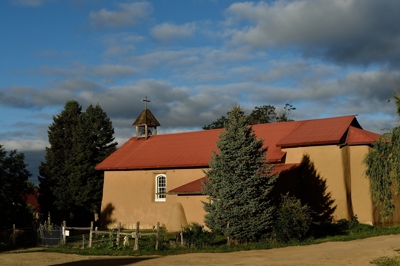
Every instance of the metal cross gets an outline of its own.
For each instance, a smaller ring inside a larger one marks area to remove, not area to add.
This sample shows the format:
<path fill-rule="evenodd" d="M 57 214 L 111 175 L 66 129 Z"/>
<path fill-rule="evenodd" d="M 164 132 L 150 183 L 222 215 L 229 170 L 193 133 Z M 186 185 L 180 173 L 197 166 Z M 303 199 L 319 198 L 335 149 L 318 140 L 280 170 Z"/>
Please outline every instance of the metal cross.
<path fill-rule="evenodd" d="M 143 98 L 142 101 L 145 102 L 145 108 L 147 111 L 147 103 L 151 101 L 147 99 L 147 95 L 144 100 Z"/>

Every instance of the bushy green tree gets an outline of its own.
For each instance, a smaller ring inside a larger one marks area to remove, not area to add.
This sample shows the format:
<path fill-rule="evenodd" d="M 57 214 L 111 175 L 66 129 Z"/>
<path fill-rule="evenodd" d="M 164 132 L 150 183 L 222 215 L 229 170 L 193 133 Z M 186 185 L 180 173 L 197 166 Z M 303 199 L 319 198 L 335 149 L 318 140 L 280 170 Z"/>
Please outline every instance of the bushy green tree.
<path fill-rule="evenodd" d="M 95 106 L 91 105 L 82 113 L 82 108 L 77 101 L 68 101 L 61 113 L 53 118 L 53 122 L 49 127 L 48 132 L 50 147 L 46 148 L 45 162 L 42 162 L 39 168 L 40 193 L 39 202 L 44 213 L 51 212 L 54 221 L 59 222 L 64 219 L 69 219 L 71 214 L 81 214 L 87 212 L 98 214 L 100 207 L 102 194 L 103 180 L 103 173 L 95 171 L 94 167 L 114 151 L 117 144 L 114 140 L 113 136 L 114 132 L 111 121 L 99 105 Z"/>
<path fill-rule="evenodd" d="M 287 194 L 281 196 L 281 201 L 277 209 L 276 216 L 274 220 L 273 229 L 273 235 L 275 239 L 281 242 L 286 242 L 292 240 L 300 240 L 305 237 L 309 229 L 312 222 L 311 212 L 310 208 L 306 205 L 302 205 L 301 200 Z"/>
<path fill-rule="evenodd" d="M 203 193 L 209 196 L 211 201 L 208 203 L 204 202 L 204 208 L 207 213 L 205 217 L 205 224 L 214 231 L 221 232 L 234 241 L 241 243 L 257 241 L 266 235 L 271 229 L 273 214 L 273 208 L 269 195 L 278 175 L 270 176 L 273 166 L 266 161 L 266 148 L 263 148 L 263 140 L 257 139 L 252 127 L 248 125 L 248 121 L 241 107 L 234 107 L 228 114 L 228 121 L 225 125 L 225 129 L 221 134 L 217 143 L 219 152 L 213 152 L 209 170 L 205 172 L 209 182 L 205 182 Z"/>
<path fill-rule="evenodd" d="M 293 121 L 289 117 L 290 112 L 297 109 L 291 105 L 287 103 L 283 108 L 277 108 L 271 105 L 267 105 L 259 106 L 255 107 L 249 116 L 246 116 L 248 120 L 248 124 L 252 125 L 276 122 L 282 122 Z M 223 128 L 228 121 L 228 117 L 223 116 L 222 117 L 211 123 L 207 125 L 203 126 L 203 129 L 208 130 L 212 129 Z"/>
<path fill-rule="evenodd" d="M 396 126 L 390 131 L 382 135 L 376 142 L 372 144 L 372 150 L 368 153 L 364 159 L 364 163 L 367 168 L 365 173 L 370 180 L 370 190 L 374 203 L 379 206 L 382 217 L 385 219 L 394 215 L 395 213 L 395 204 L 393 199 L 394 195 L 398 195 L 400 192 L 400 126 Z M 399 93 L 393 96 L 396 103 L 398 116 L 400 114 L 400 102 Z"/>
<path fill-rule="evenodd" d="M 32 221 L 32 216 L 27 207 L 26 200 L 27 195 L 33 192 L 33 184 L 27 181 L 31 174 L 26 168 L 27 166 L 24 161 L 25 158 L 23 153 L 19 153 L 15 150 L 9 152 L 8 155 L 3 146 L 0 144 L 0 208 L 1 212 L 0 219 L 0 228 L 6 227 L 11 228 L 13 223 L 19 226 L 29 225 L 30 221 Z"/>

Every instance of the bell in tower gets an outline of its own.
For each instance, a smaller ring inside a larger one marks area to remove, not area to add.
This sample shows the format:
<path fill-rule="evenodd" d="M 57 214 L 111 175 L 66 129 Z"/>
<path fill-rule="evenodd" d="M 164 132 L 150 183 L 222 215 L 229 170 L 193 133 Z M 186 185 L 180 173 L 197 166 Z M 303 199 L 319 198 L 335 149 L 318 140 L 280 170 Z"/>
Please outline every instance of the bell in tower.
<path fill-rule="evenodd" d="M 143 138 L 147 139 L 149 136 L 153 135 L 157 135 L 157 127 L 161 125 L 159 123 L 157 120 L 151 112 L 151 111 L 147 109 L 147 103 L 150 102 L 147 98 L 147 97 L 141 101 L 145 102 L 145 108 L 138 117 L 133 124 L 133 126 L 136 126 L 136 136 L 139 140 L 139 138 Z"/>

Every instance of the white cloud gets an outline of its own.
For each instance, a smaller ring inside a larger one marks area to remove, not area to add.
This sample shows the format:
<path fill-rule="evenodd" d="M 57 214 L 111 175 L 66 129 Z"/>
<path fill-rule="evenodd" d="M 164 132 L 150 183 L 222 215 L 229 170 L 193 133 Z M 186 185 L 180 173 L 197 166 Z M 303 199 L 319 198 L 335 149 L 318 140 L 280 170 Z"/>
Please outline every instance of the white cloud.
<path fill-rule="evenodd" d="M 147 2 L 137 2 L 128 4 L 126 3 L 119 3 L 116 11 L 110 11 L 104 8 L 98 11 L 91 11 L 89 17 L 91 26 L 97 28 L 109 27 L 116 28 L 120 27 L 131 26 L 137 24 L 139 20 L 147 17 L 152 10 L 151 4 Z"/>
<path fill-rule="evenodd" d="M 7 151 L 16 149 L 20 152 L 21 151 L 29 151 L 33 150 L 40 151 L 44 149 L 44 147 L 48 146 L 48 141 L 47 141 L 43 139 L 32 139 L 20 138 L 22 139 L 17 139 L 3 140 L 1 144 Z"/>
<path fill-rule="evenodd" d="M 302 0 L 294 1 L 278 0 L 269 4 L 265 2 L 245 2 L 232 4 L 227 10 L 228 19 L 226 35 L 231 37 L 231 42 L 238 45 L 246 44 L 254 48 L 261 49 L 273 47 L 280 48 L 297 48 L 305 56 L 331 60 L 335 62 L 368 65 L 374 63 L 388 63 L 395 68 L 400 66 L 400 28 L 396 26 L 400 24 L 400 17 L 397 12 L 400 8 L 400 1 L 384 0 L 380 1 L 370 0 Z"/>
<path fill-rule="evenodd" d="M 97 83 L 87 79 L 81 78 L 69 78 L 55 85 L 59 90 L 66 91 L 74 92 L 74 91 L 78 92 L 83 91 L 97 91 L 101 90 L 101 85 Z"/>
<path fill-rule="evenodd" d="M 195 31 L 197 27 L 194 23 L 187 23 L 182 25 L 178 25 L 171 23 L 164 23 L 159 25 L 158 25 L 151 29 L 151 36 L 158 41 L 167 42 L 178 39 L 191 37 Z"/>

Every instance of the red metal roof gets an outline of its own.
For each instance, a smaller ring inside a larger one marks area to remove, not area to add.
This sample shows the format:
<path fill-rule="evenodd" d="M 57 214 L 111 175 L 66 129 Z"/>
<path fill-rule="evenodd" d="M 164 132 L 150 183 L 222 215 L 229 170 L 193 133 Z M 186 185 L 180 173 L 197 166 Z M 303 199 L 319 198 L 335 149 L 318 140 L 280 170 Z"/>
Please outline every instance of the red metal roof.
<path fill-rule="evenodd" d="M 201 194 L 202 192 L 203 186 L 202 182 L 208 182 L 208 181 L 207 177 L 203 177 L 199 179 L 198 179 L 183 185 L 169 191 L 170 194 Z"/>
<path fill-rule="evenodd" d="M 201 194 L 201 193 L 203 186 L 202 182 L 208 182 L 208 181 L 207 177 L 203 177 L 201 178 L 183 185 L 169 191 L 170 194 Z M 270 175 L 281 174 L 283 174 L 295 169 L 301 165 L 299 164 L 276 164 L 274 168 Z"/>
<path fill-rule="evenodd" d="M 158 135 L 152 136 L 147 139 L 136 139 L 136 136 L 130 139 L 96 167 L 97 170 L 125 170 L 156 169 L 202 167 L 208 167 L 211 156 L 213 151 L 217 151 L 216 143 L 223 129 L 178 133 Z M 264 147 L 268 147 L 267 158 L 271 163 L 277 163 L 282 162 L 285 154 L 280 148 L 316 145 L 339 144 L 345 144 L 347 139 L 359 144 L 369 144 L 377 139 L 377 134 L 363 130 L 356 120 L 355 116 L 337 117 L 311 120 L 284 122 L 254 125 L 253 128 L 258 138 L 264 139 Z M 347 132 L 351 132 L 348 139 Z"/>
<path fill-rule="evenodd" d="M 311 120 L 299 121 L 295 121 L 298 125 L 298 127 L 292 131 L 285 137 L 276 143 L 277 146 L 283 148 L 305 146 L 320 145 L 335 144 L 339 144 L 344 142 L 343 138 L 350 125 L 354 124 L 361 128 L 356 120 L 355 116 L 347 116 L 343 117 L 339 117 L 319 119 Z"/>
<path fill-rule="evenodd" d="M 351 126 L 350 127 L 347 141 L 348 145 L 370 144 L 371 144 L 377 140 L 380 136 L 381 135 L 368 131 L 364 130 Z"/>

